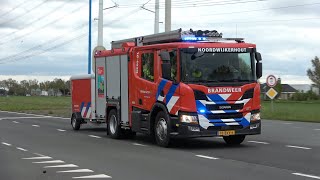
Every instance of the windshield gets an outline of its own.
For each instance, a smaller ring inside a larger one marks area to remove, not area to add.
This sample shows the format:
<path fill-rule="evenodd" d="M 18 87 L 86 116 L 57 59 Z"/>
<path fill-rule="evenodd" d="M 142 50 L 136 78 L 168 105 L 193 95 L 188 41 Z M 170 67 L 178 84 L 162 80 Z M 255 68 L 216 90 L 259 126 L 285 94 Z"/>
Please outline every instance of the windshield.
<path fill-rule="evenodd" d="M 196 49 L 192 50 L 188 49 L 181 49 L 182 75 L 182 81 L 187 82 L 236 82 L 253 81 L 255 80 L 254 71 L 254 65 L 251 59 L 251 53 L 247 52 L 239 53 L 220 53 L 204 52 L 200 52 Z"/>

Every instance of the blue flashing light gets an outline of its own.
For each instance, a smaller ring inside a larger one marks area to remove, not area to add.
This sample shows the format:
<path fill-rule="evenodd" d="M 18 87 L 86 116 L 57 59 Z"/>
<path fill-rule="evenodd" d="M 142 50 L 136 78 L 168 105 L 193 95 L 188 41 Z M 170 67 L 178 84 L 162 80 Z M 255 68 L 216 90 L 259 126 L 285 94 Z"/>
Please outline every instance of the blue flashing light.
<path fill-rule="evenodd" d="M 205 110 L 204 109 L 200 109 L 199 112 L 201 113 L 205 113 Z"/>
<path fill-rule="evenodd" d="M 182 41 L 206 41 L 207 39 L 207 37 L 202 37 L 188 36 L 184 36 L 186 37 L 182 37 Z"/>

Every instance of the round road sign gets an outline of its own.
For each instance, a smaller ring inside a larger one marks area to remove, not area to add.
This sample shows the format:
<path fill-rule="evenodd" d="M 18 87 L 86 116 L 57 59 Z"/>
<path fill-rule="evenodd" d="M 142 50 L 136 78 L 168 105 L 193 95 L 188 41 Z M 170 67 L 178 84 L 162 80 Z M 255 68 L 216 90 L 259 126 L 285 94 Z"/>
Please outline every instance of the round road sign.
<path fill-rule="evenodd" d="M 277 80 L 275 76 L 273 75 L 269 75 L 266 80 L 267 85 L 270 87 L 275 87 L 277 83 Z"/>

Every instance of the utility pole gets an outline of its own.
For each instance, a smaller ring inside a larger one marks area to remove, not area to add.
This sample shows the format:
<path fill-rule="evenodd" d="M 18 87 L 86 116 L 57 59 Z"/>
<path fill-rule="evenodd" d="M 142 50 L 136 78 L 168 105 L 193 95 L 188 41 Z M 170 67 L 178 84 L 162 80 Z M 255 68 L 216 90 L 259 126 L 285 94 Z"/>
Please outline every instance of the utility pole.
<path fill-rule="evenodd" d="M 160 33 L 159 32 L 159 0 L 155 0 L 155 15 L 154 30 L 154 34 Z"/>
<path fill-rule="evenodd" d="M 89 31 L 88 46 L 88 74 L 91 74 L 91 26 L 92 22 L 91 24 L 92 8 L 92 0 L 89 0 Z"/>
<path fill-rule="evenodd" d="M 171 0 L 165 0 L 165 32 L 167 32 L 171 31 Z"/>
<path fill-rule="evenodd" d="M 98 24 L 98 37 L 97 46 L 103 46 L 103 0 L 99 0 L 99 9 Z"/>

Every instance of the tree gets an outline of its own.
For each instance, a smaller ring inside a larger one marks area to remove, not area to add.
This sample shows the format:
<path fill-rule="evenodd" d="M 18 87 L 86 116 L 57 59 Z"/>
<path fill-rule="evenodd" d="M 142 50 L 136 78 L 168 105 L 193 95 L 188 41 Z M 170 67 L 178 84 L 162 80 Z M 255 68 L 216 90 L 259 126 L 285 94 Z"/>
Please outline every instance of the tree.
<path fill-rule="evenodd" d="M 314 82 L 315 86 L 319 88 L 320 90 L 320 61 L 318 57 L 316 56 L 315 58 L 311 60 L 312 66 L 312 68 L 310 68 L 307 70 L 307 74 L 311 81 Z"/>

